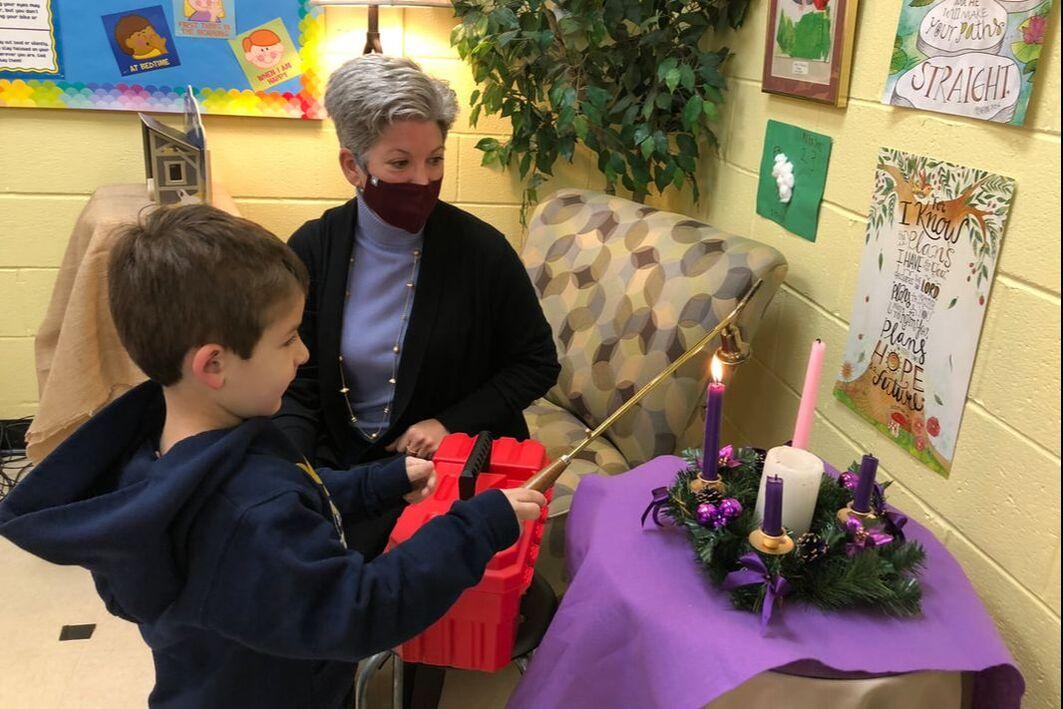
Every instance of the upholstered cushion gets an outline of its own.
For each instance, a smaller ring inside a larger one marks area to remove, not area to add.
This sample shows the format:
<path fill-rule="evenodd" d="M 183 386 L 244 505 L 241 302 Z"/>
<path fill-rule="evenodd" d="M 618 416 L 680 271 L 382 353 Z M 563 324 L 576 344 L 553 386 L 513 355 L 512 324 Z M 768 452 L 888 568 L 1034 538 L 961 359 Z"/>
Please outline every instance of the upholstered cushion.
<path fill-rule="evenodd" d="M 558 383 L 545 398 L 572 413 L 587 425 L 594 427 L 725 317 L 758 277 L 767 281 L 757 299 L 766 305 L 785 273 L 785 261 L 776 250 L 745 238 L 729 235 L 701 222 L 609 195 L 580 190 L 561 190 L 542 203 L 534 212 L 522 256 L 554 334 L 562 367 Z M 606 436 L 631 467 L 656 456 L 699 444 L 698 436 L 684 441 L 687 432 L 696 432 L 712 345 L 692 360 L 613 426 Z M 743 317 L 743 332 L 750 340 L 762 310 L 759 304 Z M 532 435 L 553 447 L 553 440 L 532 427 Z"/>
<path fill-rule="evenodd" d="M 597 474 L 613 475 L 626 471 L 630 466 L 610 443 L 599 439 L 592 443 L 573 460 L 554 487 L 544 538 L 536 568 L 559 593 L 567 586 L 567 572 L 564 566 L 565 521 L 573 493 L 580 479 L 586 475 Z M 550 460 L 555 460 L 583 438 L 587 427 L 570 413 L 543 398 L 524 411 L 532 435 L 546 445 Z"/>

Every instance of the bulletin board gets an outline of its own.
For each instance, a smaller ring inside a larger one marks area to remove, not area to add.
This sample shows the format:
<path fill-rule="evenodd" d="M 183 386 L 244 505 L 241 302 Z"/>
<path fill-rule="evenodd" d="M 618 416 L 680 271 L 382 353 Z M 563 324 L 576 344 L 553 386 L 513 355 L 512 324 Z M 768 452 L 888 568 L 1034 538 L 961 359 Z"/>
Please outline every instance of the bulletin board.
<path fill-rule="evenodd" d="M 183 113 L 186 88 L 191 86 L 203 113 L 312 119 L 324 118 L 319 58 L 324 29 L 322 12 L 307 0 L 0 0 L 0 107 L 95 109 Z"/>

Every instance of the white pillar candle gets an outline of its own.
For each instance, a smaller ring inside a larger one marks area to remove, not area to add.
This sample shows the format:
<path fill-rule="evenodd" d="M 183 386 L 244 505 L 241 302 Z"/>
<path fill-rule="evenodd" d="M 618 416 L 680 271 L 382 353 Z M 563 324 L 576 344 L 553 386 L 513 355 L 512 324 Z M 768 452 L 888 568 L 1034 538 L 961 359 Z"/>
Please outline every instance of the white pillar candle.
<path fill-rule="evenodd" d="M 766 456 L 756 506 L 756 516 L 759 521 L 763 519 L 766 479 L 774 474 L 784 480 L 784 491 L 782 505 L 782 525 L 796 537 L 809 531 L 824 470 L 822 461 L 816 456 L 805 450 L 788 446 L 779 446 L 769 450 Z"/>

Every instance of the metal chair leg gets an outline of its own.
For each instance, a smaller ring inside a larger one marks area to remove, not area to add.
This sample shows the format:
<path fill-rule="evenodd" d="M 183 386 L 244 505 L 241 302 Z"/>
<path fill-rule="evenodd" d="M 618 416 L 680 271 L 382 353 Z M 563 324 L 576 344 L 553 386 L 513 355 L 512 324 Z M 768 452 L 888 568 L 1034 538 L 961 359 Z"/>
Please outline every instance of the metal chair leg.
<path fill-rule="evenodd" d="M 392 709 L 402 709 L 404 704 L 404 664 L 398 653 L 392 653 L 393 663 Z"/>
<path fill-rule="evenodd" d="M 525 674 L 529 665 L 532 656 L 535 651 L 531 651 L 512 660 L 521 675 Z"/>
<path fill-rule="evenodd" d="M 355 680 L 354 703 L 354 709 L 368 709 L 368 686 L 371 678 L 381 667 L 392 653 L 387 651 L 372 655 L 358 664 Z"/>

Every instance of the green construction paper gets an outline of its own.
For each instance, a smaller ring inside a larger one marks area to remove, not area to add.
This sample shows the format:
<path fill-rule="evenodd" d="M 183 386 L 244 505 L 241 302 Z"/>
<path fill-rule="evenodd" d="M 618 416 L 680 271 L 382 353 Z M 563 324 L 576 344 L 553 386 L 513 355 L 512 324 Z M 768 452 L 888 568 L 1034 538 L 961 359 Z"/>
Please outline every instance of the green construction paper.
<path fill-rule="evenodd" d="M 756 210 L 758 214 L 779 224 L 789 231 L 811 242 L 815 242 L 818 225 L 819 206 L 823 196 L 828 162 L 833 140 L 827 136 L 811 132 L 785 123 L 768 120 L 758 186 Z M 790 201 L 786 203 L 779 201 L 777 181 L 772 174 L 775 154 L 783 153 L 794 166 L 794 185 Z"/>

